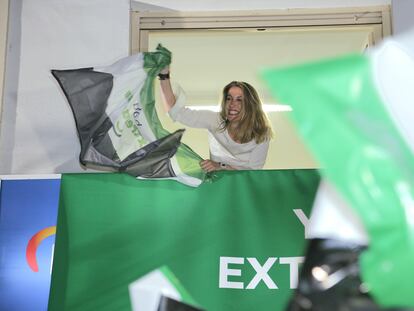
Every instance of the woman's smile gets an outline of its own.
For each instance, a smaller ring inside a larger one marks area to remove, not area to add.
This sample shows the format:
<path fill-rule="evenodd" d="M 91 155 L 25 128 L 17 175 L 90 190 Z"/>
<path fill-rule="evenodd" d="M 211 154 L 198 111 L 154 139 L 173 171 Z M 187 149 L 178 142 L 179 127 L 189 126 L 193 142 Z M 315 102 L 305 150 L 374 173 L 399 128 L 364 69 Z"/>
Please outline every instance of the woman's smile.
<path fill-rule="evenodd" d="M 229 89 L 226 99 L 227 117 L 228 121 L 232 121 L 239 120 L 240 118 L 241 112 L 243 105 L 243 91 L 238 87 L 234 86 Z"/>

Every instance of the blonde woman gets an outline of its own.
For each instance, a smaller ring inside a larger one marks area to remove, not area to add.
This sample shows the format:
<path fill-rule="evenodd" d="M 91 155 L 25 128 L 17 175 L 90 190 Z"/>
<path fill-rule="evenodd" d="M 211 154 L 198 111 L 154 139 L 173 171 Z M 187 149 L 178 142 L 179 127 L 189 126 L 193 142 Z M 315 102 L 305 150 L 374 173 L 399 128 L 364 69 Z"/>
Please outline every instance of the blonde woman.
<path fill-rule="evenodd" d="M 224 87 L 220 113 L 204 110 L 194 110 L 184 105 L 185 97 L 182 91 L 174 94 L 170 83 L 169 69 L 165 68 L 159 75 L 164 105 L 166 110 L 172 119 L 190 127 L 207 129 L 209 138 L 210 159 L 201 161 L 200 165 L 204 171 L 208 172 L 222 170 L 261 169 L 265 163 L 269 146 L 269 142 L 272 137 L 272 131 L 267 118 L 264 112 L 257 92 L 251 85 L 245 82 L 233 81 Z"/>

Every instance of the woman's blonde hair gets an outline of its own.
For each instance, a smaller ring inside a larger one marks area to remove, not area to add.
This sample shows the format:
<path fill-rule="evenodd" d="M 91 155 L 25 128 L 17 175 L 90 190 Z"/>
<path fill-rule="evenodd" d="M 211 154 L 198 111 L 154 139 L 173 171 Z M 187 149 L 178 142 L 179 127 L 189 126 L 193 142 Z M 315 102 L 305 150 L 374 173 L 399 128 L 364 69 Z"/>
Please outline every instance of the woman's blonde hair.
<path fill-rule="evenodd" d="M 256 143 L 261 143 L 269 140 L 274 136 L 268 119 L 263 110 L 261 102 L 257 92 L 251 85 L 246 82 L 236 81 L 232 81 L 223 88 L 220 115 L 223 121 L 221 130 L 224 130 L 228 128 L 230 123 L 227 119 L 226 112 L 226 101 L 230 88 L 234 87 L 238 87 L 242 90 L 243 94 L 242 116 L 238 124 L 233 138 L 240 143 L 246 143 L 254 139 Z"/>

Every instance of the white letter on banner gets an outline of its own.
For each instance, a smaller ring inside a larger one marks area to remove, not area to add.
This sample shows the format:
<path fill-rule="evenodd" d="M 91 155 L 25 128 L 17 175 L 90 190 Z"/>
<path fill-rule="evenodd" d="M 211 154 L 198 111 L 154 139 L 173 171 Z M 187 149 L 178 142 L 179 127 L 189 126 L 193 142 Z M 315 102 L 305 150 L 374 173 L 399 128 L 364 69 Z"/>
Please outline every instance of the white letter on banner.
<path fill-rule="evenodd" d="M 305 214 L 304 213 L 302 209 L 293 209 L 293 211 L 297 217 L 298 217 L 300 221 L 304 226 L 305 230 L 304 229 L 305 235 L 305 239 L 308 239 L 308 228 L 309 220 Z"/>
<path fill-rule="evenodd" d="M 246 288 L 247 289 L 253 289 L 257 286 L 260 281 L 262 279 L 269 289 L 275 289 L 279 288 L 277 286 L 269 276 L 267 273 L 272 266 L 276 261 L 278 257 L 269 257 L 263 266 L 263 267 L 260 265 L 256 258 L 247 258 L 247 259 L 257 273 L 253 279 L 251 281 Z"/>
<path fill-rule="evenodd" d="M 228 281 L 228 276 L 241 276 L 241 270 L 237 269 L 229 269 L 228 265 L 231 264 L 244 264 L 244 258 L 242 257 L 220 257 L 219 280 L 219 288 L 228 288 L 243 289 L 244 285 L 243 282 L 232 282 Z"/>
<path fill-rule="evenodd" d="M 279 261 L 281 265 L 282 264 L 289 264 L 290 268 L 290 288 L 293 289 L 297 288 L 297 286 L 299 278 L 299 264 L 303 263 L 304 261 L 304 257 L 281 257 Z"/>

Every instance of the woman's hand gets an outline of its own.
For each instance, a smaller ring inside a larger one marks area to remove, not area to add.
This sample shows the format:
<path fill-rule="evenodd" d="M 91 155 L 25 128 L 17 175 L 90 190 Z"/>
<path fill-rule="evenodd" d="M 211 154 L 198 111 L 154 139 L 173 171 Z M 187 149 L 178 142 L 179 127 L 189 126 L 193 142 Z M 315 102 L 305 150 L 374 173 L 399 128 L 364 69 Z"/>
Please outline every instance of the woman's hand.
<path fill-rule="evenodd" d="M 202 168 L 204 171 L 209 172 L 216 171 L 221 169 L 221 167 L 219 163 L 211 160 L 204 160 L 200 162 L 201 169 Z"/>
<path fill-rule="evenodd" d="M 169 74 L 170 72 L 170 68 L 171 67 L 167 66 L 163 68 L 160 73 L 163 74 Z"/>

